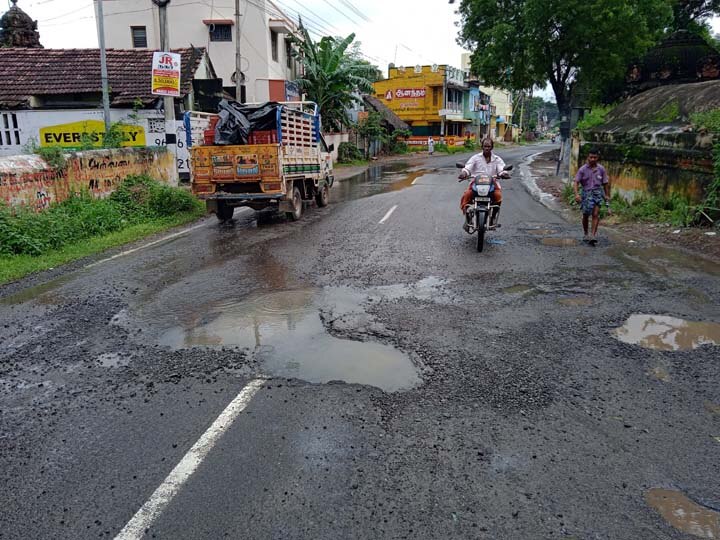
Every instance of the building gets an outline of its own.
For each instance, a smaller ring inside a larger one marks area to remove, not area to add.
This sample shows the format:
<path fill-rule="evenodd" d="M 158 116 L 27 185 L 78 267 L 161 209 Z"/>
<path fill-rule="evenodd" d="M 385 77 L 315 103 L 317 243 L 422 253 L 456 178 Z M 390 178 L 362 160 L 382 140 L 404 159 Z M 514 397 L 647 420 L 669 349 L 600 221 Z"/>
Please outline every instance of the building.
<path fill-rule="evenodd" d="M 482 81 L 478 81 L 479 90 L 490 97 L 490 105 L 491 115 L 489 131 L 489 135 L 496 139 L 501 140 L 505 138 L 506 132 L 512 123 L 513 111 L 512 92 L 495 87 L 482 84 Z M 461 59 L 461 65 L 464 70 L 470 72 L 470 53 L 464 53 Z M 470 81 L 477 80 L 471 77 Z"/>
<path fill-rule="evenodd" d="M 490 96 L 480 90 L 479 85 L 476 81 L 468 80 L 469 96 L 464 112 L 465 118 L 471 120 L 471 131 L 478 140 L 490 135 L 491 115 L 492 109 Z"/>
<path fill-rule="evenodd" d="M 291 54 L 290 36 L 297 28 L 272 0 L 255 0 L 242 3 L 240 51 L 242 56 L 241 64 L 242 92 L 240 100 L 244 102 L 280 101 L 299 99 L 298 87 L 288 81 L 296 80 L 299 66 Z M 235 96 L 236 47 L 234 7 L 232 2 L 172 2 L 166 7 L 171 49 L 200 45 L 206 49 L 226 92 Z M 104 12 L 106 43 L 108 47 L 127 49 L 160 50 L 159 9 L 151 0 L 124 0 L 120 2 L 104 2 Z"/>
<path fill-rule="evenodd" d="M 4 81 L 0 88 L 0 156 L 27 153 L 30 146 L 52 146 L 73 149 L 89 145 L 100 146 L 105 132 L 100 73 L 100 51 L 96 49 L 80 49 L 58 50 L 35 48 L 0 48 L 0 77 Z M 111 122 L 122 122 L 123 146 L 161 146 L 165 144 L 165 123 L 161 97 L 151 94 L 152 51 L 109 49 L 107 53 L 111 106 Z M 181 55 L 181 98 L 176 98 L 177 164 L 181 178 L 189 173 L 185 132 L 181 112 L 198 108 L 198 101 L 214 97 L 203 90 L 220 85 L 205 49 L 188 48 L 174 50 Z"/>
<path fill-rule="evenodd" d="M 467 126 L 473 122 L 465 116 L 466 107 L 469 102 L 469 89 L 465 82 L 465 72 L 445 65 L 433 65 L 431 66 L 399 67 L 390 67 L 387 79 L 374 83 L 375 97 L 396 114 L 399 118 L 410 126 L 413 136 L 427 138 L 428 136 L 441 137 L 453 136 L 460 139 L 471 134 Z"/>

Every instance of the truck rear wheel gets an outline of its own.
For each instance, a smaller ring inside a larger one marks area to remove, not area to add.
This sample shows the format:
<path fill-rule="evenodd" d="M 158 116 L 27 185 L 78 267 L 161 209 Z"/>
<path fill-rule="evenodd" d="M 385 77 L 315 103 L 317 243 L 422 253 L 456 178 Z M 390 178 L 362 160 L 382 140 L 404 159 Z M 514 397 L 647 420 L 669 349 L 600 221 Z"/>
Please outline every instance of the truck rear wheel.
<path fill-rule="evenodd" d="M 234 208 L 223 201 L 218 201 L 217 203 L 216 218 L 222 222 L 228 221 L 233 218 Z"/>
<path fill-rule="evenodd" d="M 318 207 L 326 207 L 329 203 L 329 188 L 327 184 L 324 184 L 320 190 L 315 197 Z"/>
<path fill-rule="evenodd" d="M 292 221 L 298 221 L 301 217 L 303 213 L 303 203 L 302 196 L 300 190 L 298 186 L 294 186 L 292 193 L 292 197 L 291 201 L 293 209 L 292 211 L 286 213 L 287 217 Z"/>

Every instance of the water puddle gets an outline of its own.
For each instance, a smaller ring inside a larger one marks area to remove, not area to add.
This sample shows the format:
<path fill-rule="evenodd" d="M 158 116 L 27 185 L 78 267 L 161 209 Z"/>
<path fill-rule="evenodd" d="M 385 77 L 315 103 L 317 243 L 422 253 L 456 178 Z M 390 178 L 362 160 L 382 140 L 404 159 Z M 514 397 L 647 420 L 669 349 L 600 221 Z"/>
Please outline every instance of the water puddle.
<path fill-rule="evenodd" d="M 704 407 L 706 411 L 714 415 L 720 416 L 720 404 L 717 404 L 707 401 L 704 403 Z"/>
<path fill-rule="evenodd" d="M 670 382 L 671 378 L 669 373 L 665 367 L 661 366 L 657 366 L 649 371 L 649 375 L 655 379 L 664 382 Z"/>
<path fill-rule="evenodd" d="M 525 294 L 534 291 L 534 287 L 530 285 L 526 284 L 520 284 L 508 287 L 501 290 L 505 293 L 510 294 Z"/>
<path fill-rule="evenodd" d="M 614 337 L 625 343 L 639 345 L 646 348 L 664 351 L 685 351 L 694 349 L 704 345 L 720 345 L 720 323 L 708 322 L 694 322 L 668 316 L 656 315 L 637 314 L 629 317 L 625 325 L 613 331 Z"/>
<path fill-rule="evenodd" d="M 558 303 L 564 306 L 571 307 L 584 307 L 592 305 L 593 302 L 591 298 L 586 296 L 572 296 L 558 299 Z"/>
<path fill-rule="evenodd" d="M 180 324 L 165 331 L 160 338 L 160 344 L 175 348 L 234 346 L 251 350 L 263 373 L 286 377 L 293 377 L 315 383 L 338 381 L 375 386 L 389 392 L 412 388 L 421 382 L 418 371 L 409 357 L 393 347 L 371 341 L 356 341 L 334 337 L 327 332 L 321 316 L 322 309 L 330 309 L 335 317 L 360 310 L 358 293 L 347 290 L 300 289 L 252 295 L 242 300 L 228 300 L 212 303 L 199 309 Z M 400 297 L 409 294 L 432 294 L 431 283 L 420 283 L 413 286 L 379 289 L 379 295 Z"/>
<path fill-rule="evenodd" d="M 668 248 L 655 246 L 646 248 L 635 248 L 627 246 L 616 246 L 608 249 L 608 254 L 618 260 L 629 270 L 644 273 L 656 273 L 667 276 L 691 273 L 698 274 L 705 274 L 715 276 L 720 276 L 720 264 L 706 259 Z"/>
<path fill-rule="evenodd" d="M 33 300 L 42 305 L 56 305 L 62 303 L 62 298 L 55 290 L 76 277 L 75 272 L 71 272 L 36 286 L 30 287 L 8 296 L 0 299 L 0 304 L 7 305 L 16 305 L 25 303 Z"/>
<path fill-rule="evenodd" d="M 411 297 L 420 300 L 431 300 L 436 303 L 450 300 L 442 294 L 442 289 L 449 281 L 431 276 L 414 283 L 408 284 L 398 284 L 376 287 L 368 292 L 368 296 L 372 299 L 379 299 L 394 300 Z"/>
<path fill-rule="evenodd" d="M 405 189 L 411 186 L 416 179 L 428 173 L 428 170 L 410 170 L 407 163 L 397 163 L 396 164 L 371 166 L 364 172 L 344 180 L 336 182 L 331 190 L 331 201 L 336 202 L 348 201 L 372 196 L 383 193 Z"/>
<path fill-rule="evenodd" d="M 535 235 L 542 236 L 556 234 L 557 231 L 550 229 L 530 229 L 526 231 L 531 235 Z"/>
<path fill-rule="evenodd" d="M 704 506 L 697 504 L 681 492 L 667 489 L 653 488 L 645 493 L 646 502 L 661 515 L 663 519 L 679 531 L 699 538 L 710 539 L 720 539 L 720 513 Z"/>
<path fill-rule="evenodd" d="M 578 244 L 578 240 L 571 238 L 544 238 L 540 240 L 541 244 L 546 246 L 557 247 L 563 247 L 574 246 Z"/>

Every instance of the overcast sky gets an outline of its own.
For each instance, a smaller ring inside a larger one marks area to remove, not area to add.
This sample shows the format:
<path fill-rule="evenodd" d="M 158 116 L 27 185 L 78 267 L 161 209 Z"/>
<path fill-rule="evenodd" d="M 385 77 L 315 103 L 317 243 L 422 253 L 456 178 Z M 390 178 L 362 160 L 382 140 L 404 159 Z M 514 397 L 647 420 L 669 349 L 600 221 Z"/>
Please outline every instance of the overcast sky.
<path fill-rule="evenodd" d="M 455 43 L 457 33 L 455 7 L 444 0 L 272 0 L 294 20 L 300 12 L 309 28 L 318 34 L 346 35 L 355 31 L 365 56 L 385 70 L 389 62 L 409 66 L 420 64 L 448 64 L 459 67 L 462 48 Z M 37 19 L 42 43 L 47 48 L 72 48 L 97 47 L 97 34 L 92 0 L 18 0 L 18 5 L 33 18 Z M 172 0 L 169 9 L 175 4 L 198 3 L 198 17 L 211 18 L 212 6 L 234 6 L 234 0 Z M 241 0 L 242 9 L 256 9 L 257 0 Z M 714 32 L 720 32 L 720 19 L 713 20 Z M 125 0 L 104 0 L 123 4 Z M 9 6 L 11 0 L 0 0 Z M 550 97 L 545 90 L 542 95 Z M 357 8 L 356 13 L 350 6 Z"/>

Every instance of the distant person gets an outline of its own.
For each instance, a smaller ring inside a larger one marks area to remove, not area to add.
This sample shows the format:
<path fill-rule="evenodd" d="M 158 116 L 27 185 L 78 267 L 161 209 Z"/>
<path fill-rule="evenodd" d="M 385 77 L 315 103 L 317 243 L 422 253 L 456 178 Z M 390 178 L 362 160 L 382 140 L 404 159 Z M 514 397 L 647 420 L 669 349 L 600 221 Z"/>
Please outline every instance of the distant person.
<path fill-rule="evenodd" d="M 428 152 L 431 156 L 434 152 L 434 140 L 432 136 L 430 136 L 427 143 L 428 145 Z"/>
<path fill-rule="evenodd" d="M 599 164 L 599 151 L 595 148 L 591 148 L 588 155 L 586 164 L 578 170 L 573 185 L 576 203 L 580 203 L 583 216 L 582 223 L 584 234 L 583 241 L 593 245 L 597 244 L 597 232 L 600 220 L 600 206 L 605 204 L 610 214 L 610 185 L 608 176 L 604 167 Z M 592 215 L 592 226 L 589 232 L 589 222 Z M 579 193 L 578 185 L 582 185 L 582 194 Z"/>

